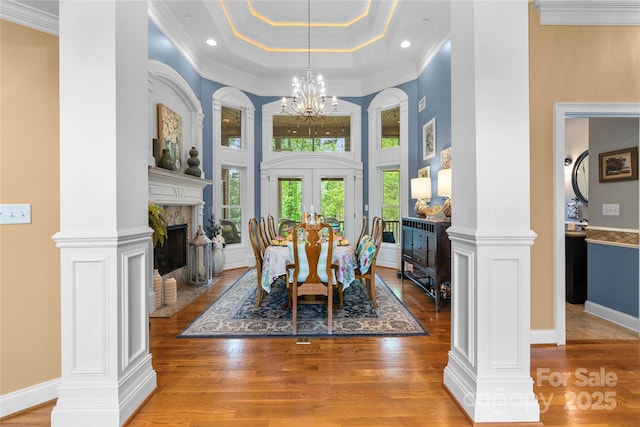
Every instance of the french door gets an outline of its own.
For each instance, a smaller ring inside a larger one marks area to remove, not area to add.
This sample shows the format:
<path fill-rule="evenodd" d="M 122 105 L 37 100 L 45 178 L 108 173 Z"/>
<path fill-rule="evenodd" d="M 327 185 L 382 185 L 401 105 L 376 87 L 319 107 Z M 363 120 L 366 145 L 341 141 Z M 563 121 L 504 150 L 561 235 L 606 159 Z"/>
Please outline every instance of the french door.
<path fill-rule="evenodd" d="M 326 221 L 336 224 L 334 228 L 344 232 L 346 237 L 351 240 L 358 235 L 360 230 L 354 230 L 356 213 L 355 171 L 350 168 L 323 168 L 319 167 L 303 168 L 271 168 L 264 172 L 267 176 L 267 191 L 261 195 L 263 210 L 263 214 L 272 214 L 278 224 L 288 220 L 298 222 L 302 219 L 303 211 L 323 214 Z"/>

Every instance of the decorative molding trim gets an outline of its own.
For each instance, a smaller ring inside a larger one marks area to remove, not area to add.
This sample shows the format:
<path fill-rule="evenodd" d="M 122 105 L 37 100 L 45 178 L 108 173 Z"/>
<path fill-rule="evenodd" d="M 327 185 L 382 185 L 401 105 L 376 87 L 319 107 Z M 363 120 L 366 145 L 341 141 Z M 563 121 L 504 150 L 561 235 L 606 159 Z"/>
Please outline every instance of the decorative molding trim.
<path fill-rule="evenodd" d="M 61 382 L 61 378 L 55 379 L 41 383 L 0 396 L 0 418 L 11 415 L 16 413 L 55 399 L 58 397 L 58 387 Z"/>
<path fill-rule="evenodd" d="M 540 24 L 545 25 L 602 25 L 619 26 L 640 25 L 640 3 L 636 0 L 534 0 L 533 4 L 540 13 Z"/>
<path fill-rule="evenodd" d="M 627 314 L 587 300 L 585 303 L 585 312 L 594 315 L 611 322 L 640 333 L 640 319 Z"/>
<path fill-rule="evenodd" d="M 541 330 L 530 330 L 530 344 L 557 344 L 557 338 L 556 333 L 554 329 L 545 329 Z"/>
<path fill-rule="evenodd" d="M 0 18 L 46 33 L 57 36 L 59 35 L 59 20 L 57 16 L 32 7 L 21 2 L 17 2 L 13 0 L 3 0 L 0 4 Z"/>
<path fill-rule="evenodd" d="M 591 227 L 588 227 L 586 231 L 586 241 L 589 243 L 615 246 L 638 249 L 639 236 L 637 231 L 630 231 L 622 229 L 607 229 Z"/>

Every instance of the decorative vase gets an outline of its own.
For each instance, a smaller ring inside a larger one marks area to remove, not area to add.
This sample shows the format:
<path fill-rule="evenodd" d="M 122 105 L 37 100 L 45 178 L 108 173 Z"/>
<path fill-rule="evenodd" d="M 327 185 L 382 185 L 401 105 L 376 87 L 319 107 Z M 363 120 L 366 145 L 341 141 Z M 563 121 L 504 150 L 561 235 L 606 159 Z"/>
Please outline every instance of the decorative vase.
<path fill-rule="evenodd" d="M 170 170 L 175 170 L 176 168 L 175 162 L 171 155 L 169 149 L 163 149 L 162 155 L 159 161 L 158 162 L 158 167 Z"/>
<path fill-rule="evenodd" d="M 167 277 L 164 282 L 164 299 L 165 305 L 171 305 L 176 303 L 177 299 L 177 290 L 176 279 L 172 277 Z"/>
<path fill-rule="evenodd" d="M 198 152 L 196 147 L 192 147 L 189 152 L 190 158 L 186 161 L 189 166 L 185 171 L 185 174 L 187 174 L 198 177 L 201 177 L 201 171 L 199 167 L 200 161 L 197 156 L 198 156 Z"/>
<path fill-rule="evenodd" d="M 212 250 L 213 268 L 213 275 L 217 278 L 223 270 L 225 260 L 224 255 L 223 248 L 218 245 L 214 245 Z"/>
<path fill-rule="evenodd" d="M 156 310 L 160 308 L 162 304 L 163 284 L 162 278 L 160 274 L 158 269 L 153 269 L 153 287 L 155 294 Z"/>

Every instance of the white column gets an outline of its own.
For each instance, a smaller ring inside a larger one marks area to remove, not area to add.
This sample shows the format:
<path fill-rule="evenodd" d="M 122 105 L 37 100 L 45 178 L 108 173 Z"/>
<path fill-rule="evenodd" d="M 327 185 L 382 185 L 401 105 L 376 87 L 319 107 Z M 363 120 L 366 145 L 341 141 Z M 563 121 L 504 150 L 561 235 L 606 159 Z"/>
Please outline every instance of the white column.
<path fill-rule="evenodd" d="M 453 200 L 452 227 L 448 230 L 452 243 L 452 268 L 453 280 L 451 348 L 444 378 L 445 385 L 474 422 L 534 422 L 539 420 L 539 405 L 533 393 L 533 381 L 530 375 L 530 251 L 535 235 L 530 229 L 528 50 L 528 1 L 451 1 Z"/>
<path fill-rule="evenodd" d="M 60 156 L 61 230 L 53 237 L 61 251 L 62 377 L 57 403 L 51 415 L 51 426 L 121 426 L 156 387 L 156 374 L 152 367 L 149 347 L 146 290 L 151 281 L 152 255 L 147 215 L 147 169 L 149 144 L 147 86 L 147 1 L 129 2 L 106 0 L 102 1 L 60 1 Z"/>

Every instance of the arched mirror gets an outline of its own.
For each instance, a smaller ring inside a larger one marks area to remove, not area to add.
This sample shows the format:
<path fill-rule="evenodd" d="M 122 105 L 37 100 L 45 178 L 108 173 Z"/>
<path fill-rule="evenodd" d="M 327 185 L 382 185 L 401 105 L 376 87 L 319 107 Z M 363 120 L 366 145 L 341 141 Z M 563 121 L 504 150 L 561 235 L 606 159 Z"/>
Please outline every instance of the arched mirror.
<path fill-rule="evenodd" d="M 572 173 L 572 186 L 577 199 L 586 204 L 588 204 L 588 185 L 589 177 L 588 150 L 585 150 L 577 159 L 575 162 Z"/>

